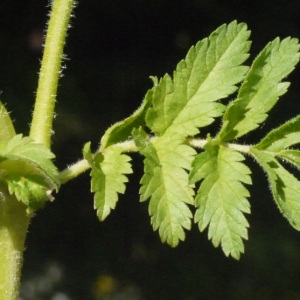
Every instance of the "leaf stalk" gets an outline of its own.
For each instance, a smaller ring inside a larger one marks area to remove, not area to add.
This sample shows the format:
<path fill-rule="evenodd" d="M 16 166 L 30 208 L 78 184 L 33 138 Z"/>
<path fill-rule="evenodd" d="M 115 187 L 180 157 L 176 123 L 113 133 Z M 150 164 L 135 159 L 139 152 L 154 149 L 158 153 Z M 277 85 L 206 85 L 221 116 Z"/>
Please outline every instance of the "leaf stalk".
<path fill-rule="evenodd" d="M 68 166 L 67 168 L 60 172 L 59 177 L 61 184 L 63 184 L 73 179 L 90 169 L 90 166 L 86 159 L 83 159 L 73 164 Z M 122 152 L 138 152 L 139 150 L 135 144 L 133 140 L 126 140 L 128 141 L 121 142 L 114 145 L 111 147 L 118 147 L 122 148 Z M 187 144 L 197 149 L 203 149 L 207 142 L 207 139 L 187 139 Z M 249 145 L 243 145 L 232 143 L 227 143 L 226 146 L 227 147 L 243 153 L 249 153 L 250 147 Z M 157 137 L 151 137 L 149 141 L 153 141 Z M 100 149 L 96 152 L 102 152 Z"/>

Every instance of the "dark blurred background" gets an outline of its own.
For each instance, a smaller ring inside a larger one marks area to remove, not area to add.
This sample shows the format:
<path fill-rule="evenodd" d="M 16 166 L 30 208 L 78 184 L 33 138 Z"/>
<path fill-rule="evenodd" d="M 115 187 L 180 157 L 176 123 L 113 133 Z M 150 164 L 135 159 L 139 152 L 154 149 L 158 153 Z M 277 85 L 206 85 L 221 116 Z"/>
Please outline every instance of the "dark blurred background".
<path fill-rule="evenodd" d="M 157 232 L 152 231 L 147 211 L 147 203 L 139 203 L 139 180 L 142 174 L 142 157 L 133 155 L 135 175 L 131 175 L 126 194 L 120 198 L 117 208 L 104 223 L 100 223 L 93 208 L 93 197 L 89 191 L 89 175 L 85 174 L 62 187 L 54 203 L 50 203 L 33 218 L 28 235 L 23 274 L 21 300 L 33 300 L 90 300 L 181 299 L 185 300 L 212 299 L 300 299 L 300 233 L 296 232 L 281 215 L 273 203 L 265 176 L 252 160 L 247 161 L 253 171 L 253 186 L 251 190 L 252 215 L 247 216 L 250 223 L 249 240 L 245 242 L 246 251 L 239 262 L 225 257 L 220 249 L 215 249 L 207 238 L 207 232 L 200 234 L 195 226 L 187 235 L 186 241 L 174 249 L 160 243 Z M 177 0 L 114 0 L 79 0 L 74 13 L 65 51 L 67 57 L 64 61 L 64 76 L 60 82 L 53 140 L 53 150 L 57 156 L 56 162 L 60 169 L 81 158 L 81 150 L 84 143 L 90 140 L 96 148 L 105 129 L 115 122 L 128 116 L 138 107 L 147 89 L 151 87 L 150 75 L 162 76 L 166 72 L 171 73 L 190 47 L 220 25 L 236 19 L 247 23 L 252 32 L 252 60 L 268 41 L 276 37 L 300 36 L 300 1 L 275 0 L 271 1 Z M 0 0 L 0 81 L 1 99 L 10 111 L 18 132 L 28 133 L 42 52 L 42 43 L 49 6 L 48 0 Z M 271 129 L 297 114 L 300 109 L 299 96 L 299 66 L 289 78 L 292 82 L 291 88 L 274 109 L 269 119 L 257 131 L 247 137 L 248 143 L 255 143 Z"/>

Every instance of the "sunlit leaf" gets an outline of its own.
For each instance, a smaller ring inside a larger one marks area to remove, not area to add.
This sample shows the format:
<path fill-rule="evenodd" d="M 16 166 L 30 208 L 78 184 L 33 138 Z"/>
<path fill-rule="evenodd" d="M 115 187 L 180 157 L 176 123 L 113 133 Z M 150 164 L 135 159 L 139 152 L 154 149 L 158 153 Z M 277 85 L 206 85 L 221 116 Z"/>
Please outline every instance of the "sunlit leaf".
<path fill-rule="evenodd" d="M 101 140 L 101 150 L 111 145 L 127 140 L 131 134 L 132 130 L 141 126 L 145 124 L 145 114 L 151 103 L 153 90 L 151 88 L 147 93 L 143 101 L 141 106 L 130 116 L 124 120 L 118 122 L 113 125 L 106 131 Z M 156 79 L 153 78 L 155 84 Z"/>
<path fill-rule="evenodd" d="M 243 184 L 251 184 L 250 169 L 242 162 L 244 159 L 243 155 L 231 149 L 216 145 L 207 144 L 206 151 L 196 156 L 190 178 L 192 183 L 202 181 L 195 200 L 197 208 L 194 221 L 198 223 L 199 231 L 203 231 L 208 225 L 208 237 L 216 248 L 220 244 L 226 256 L 230 255 L 239 260 L 240 254 L 244 252 L 244 247 L 242 239 L 248 239 L 247 227 L 250 227 L 243 213 L 250 213 L 250 205 L 248 201 L 249 193 Z"/>
<path fill-rule="evenodd" d="M 287 219 L 289 222 L 295 229 L 300 230 L 300 200 L 299 196 L 300 186 L 300 181 L 297 179 L 280 164 L 276 158 L 266 151 L 262 151 L 252 148 L 251 153 L 264 170 L 267 173 L 273 196 L 278 207 L 282 213 Z"/>
<path fill-rule="evenodd" d="M 248 69 L 248 67 L 242 65 L 247 58 L 250 45 L 248 40 L 250 33 L 247 29 L 246 25 L 242 23 L 233 22 L 228 25 L 224 25 L 220 27 L 207 38 L 197 43 L 198 44 L 190 49 L 185 59 L 178 64 L 172 79 L 168 74 L 164 76 L 153 90 L 152 99 L 152 106 L 148 111 L 146 117 L 147 126 L 157 135 L 160 136 L 167 132 L 179 134 L 185 137 L 194 135 L 198 133 L 198 128 L 206 126 L 212 123 L 216 117 L 221 116 L 224 110 L 224 106 L 216 101 L 228 96 L 237 90 L 236 84 L 243 80 L 244 76 Z"/>
<path fill-rule="evenodd" d="M 284 161 L 284 160 L 288 162 L 293 165 L 299 169 L 300 169 L 300 151 L 298 150 L 282 150 L 276 155 L 279 157 Z"/>
<path fill-rule="evenodd" d="M 224 115 L 222 128 L 218 136 L 224 141 L 231 140 L 241 136 L 257 128 L 267 117 L 268 111 L 275 105 L 278 100 L 287 90 L 290 83 L 281 81 L 292 71 L 299 60 L 299 44 L 297 39 L 287 38 L 281 41 L 277 38 L 268 44 L 260 53 L 253 63 L 238 93 L 237 99 L 229 104 Z"/>
<path fill-rule="evenodd" d="M 145 158 L 144 162 L 145 166 L 145 173 L 141 180 L 142 185 L 140 191 L 142 202 L 150 198 L 149 208 L 149 212 L 154 231 L 158 229 L 162 242 L 166 242 L 171 246 L 175 247 L 180 241 L 185 239 L 184 229 L 190 229 L 192 214 L 187 204 L 193 204 L 193 190 L 191 186 L 188 182 L 188 176 L 187 172 L 190 168 L 191 162 L 195 153 L 191 147 L 181 144 L 181 139 L 176 136 L 166 138 L 162 137 L 150 141 L 146 134 L 141 130 L 135 130 L 133 133 L 136 144 Z"/>
<path fill-rule="evenodd" d="M 113 146 L 106 148 L 103 154 L 98 153 L 92 156 L 89 144 L 86 144 L 84 151 L 85 157 L 90 163 L 92 168 L 91 175 L 92 179 L 91 184 L 91 191 L 95 193 L 94 200 L 94 207 L 97 211 L 98 218 L 102 221 L 110 214 L 111 210 L 115 208 L 118 200 L 118 193 L 123 194 L 126 188 L 125 183 L 129 180 L 125 174 L 133 173 L 129 161 L 131 160 L 129 156 L 122 153 L 122 147 Z"/>
<path fill-rule="evenodd" d="M 275 153 L 287 148 L 293 145 L 300 143 L 300 116 L 298 116 L 290 120 L 281 126 L 269 132 L 254 148 L 267 150 Z"/>

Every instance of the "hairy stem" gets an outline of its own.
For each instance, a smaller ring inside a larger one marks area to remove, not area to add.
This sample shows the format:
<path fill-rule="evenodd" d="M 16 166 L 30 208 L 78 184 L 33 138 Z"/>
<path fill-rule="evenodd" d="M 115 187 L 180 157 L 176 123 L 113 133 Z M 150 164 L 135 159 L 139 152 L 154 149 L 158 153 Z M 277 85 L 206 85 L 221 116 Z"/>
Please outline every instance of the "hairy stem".
<path fill-rule="evenodd" d="M 61 172 L 59 176 L 60 178 L 60 182 L 63 184 L 73 179 L 90 169 L 89 163 L 84 159 L 83 159 L 71 165 Z M 126 140 L 128 141 L 121 142 L 114 145 L 123 149 L 123 152 L 138 152 L 138 149 L 135 144 L 133 140 Z M 207 142 L 207 140 L 203 139 L 191 139 L 186 142 L 194 148 L 199 149 L 203 149 Z M 225 145 L 228 146 L 227 147 L 243 153 L 249 153 L 250 145 L 241 145 L 239 144 L 229 143 Z M 153 140 L 157 137 L 153 137 L 149 140 Z M 100 147 L 99 149 L 98 151 L 100 151 Z"/>
<path fill-rule="evenodd" d="M 0 299 L 11 300 L 18 300 L 22 264 L 25 239 L 30 219 L 30 218 L 26 213 L 26 209 L 25 205 L 17 201 L 15 197 L 10 195 L 4 186 L 0 186 L 0 261 Z"/>
<path fill-rule="evenodd" d="M 68 167 L 59 174 L 59 178 L 62 185 L 63 184 L 74 178 L 88 170 L 90 167 L 90 166 L 87 160 L 83 159 L 72 165 Z"/>
<path fill-rule="evenodd" d="M 63 51 L 65 40 L 74 0 L 54 0 L 52 6 L 47 32 L 44 51 L 40 73 L 32 122 L 30 132 L 30 137 L 50 148 L 51 141 L 52 127 L 56 97 L 58 82 L 60 74 Z"/>

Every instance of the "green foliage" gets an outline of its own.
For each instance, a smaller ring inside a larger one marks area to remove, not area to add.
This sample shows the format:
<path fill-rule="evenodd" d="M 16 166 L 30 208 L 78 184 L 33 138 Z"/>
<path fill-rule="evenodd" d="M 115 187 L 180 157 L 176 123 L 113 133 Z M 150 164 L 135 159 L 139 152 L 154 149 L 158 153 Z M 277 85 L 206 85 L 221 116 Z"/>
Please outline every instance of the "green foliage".
<path fill-rule="evenodd" d="M 159 229 L 159 233 L 163 242 L 167 242 L 171 246 L 177 246 L 179 240 L 184 240 L 185 236 L 183 228 L 190 229 L 192 214 L 187 204 L 193 204 L 193 190 L 189 184 L 187 170 L 189 170 L 192 162 L 195 151 L 189 146 L 182 144 L 182 139 L 176 135 L 159 137 L 152 141 L 150 141 L 146 133 L 142 129 L 133 131 L 135 142 L 141 153 L 146 157 L 144 161 L 145 165 L 145 173 L 141 180 L 142 186 L 140 190 L 141 197 L 141 201 L 145 201 L 150 197 L 149 212 L 154 230 Z"/>
<path fill-rule="evenodd" d="M 250 152 L 267 174 L 274 199 L 279 209 L 295 229 L 300 230 L 300 203 L 299 199 L 300 181 L 281 164 L 286 161 L 299 169 L 300 165 L 300 150 L 287 148 L 300 142 L 300 115 L 279 127 L 273 130 L 255 146 L 251 148 Z"/>
<path fill-rule="evenodd" d="M 172 77 L 167 74 L 159 80 L 153 77 L 154 85 L 148 92 L 141 107 L 134 115 L 110 128 L 103 137 L 100 149 L 94 156 L 88 151 L 85 157 L 92 166 L 92 191 L 96 192 L 95 201 L 99 218 L 103 219 L 117 203 L 117 193 L 123 193 L 124 189 L 109 188 L 110 183 L 102 165 L 105 161 L 105 153 L 115 141 L 120 148 L 120 156 L 123 140 L 129 142 L 132 137 L 137 149 L 144 157 L 144 174 L 141 179 L 140 200 L 145 201 L 149 199 L 149 212 L 153 229 L 158 230 L 162 241 L 174 247 L 186 238 L 184 230 L 191 228 L 193 219 L 198 225 L 200 232 L 208 228 L 208 237 L 216 247 L 220 245 L 226 256 L 231 256 L 238 259 L 244 251 L 243 239 L 247 239 L 249 224 L 244 215 L 250 213 L 249 192 L 246 185 L 252 185 L 251 172 L 245 161 L 244 153 L 254 157 L 267 173 L 274 198 L 280 210 L 296 229 L 300 230 L 300 201 L 296 198 L 300 188 L 298 180 L 282 166 L 279 160 L 285 160 L 299 168 L 300 164 L 300 150 L 287 148 L 300 142 L 300 117 L 295 118 L 269 134 L 259 143 L 253 146 L 238 145 L 228 142 L 246 134 L 255 129 L 266 120 L 268 113 L 278 100 L 287 90 L 289 83 L 282 81 L 294 68 L 299 59 L 299 44 L 297 39 L 287 38 L 281 41 L 277 38 L 266 46 L 256 58 L 250 67 L 244 65 L 251 43 L 248 39 L 250 34 L 245 24 L 234 22 L 224 25 L 190 49 L 185 59 L 180 61 Z M 201 137 L 200 129 L 213 123 L 217 117 L 222 117 L 222 127 L 215 137 Z M 116 171 L 116 181 L 123 184 L 125 171 L 111 165 L 110 172 Z M 236 99 L 227 104 L 219 102 L 237 91 Z M 114 190 L 114 195 L 108 199 L 106 195 L 109 189 Z"/>
<path fill-rule="evenodd" d="M 178 64 L 173 76 L 173 80 L 167 73 L 153 89 L 152 100 L 152 106 L 148 111 L 146 117 L 147 126 L 157 135 L 160 136 L 167 132 L 169 134 L 176 132 L 184 137 L 196 135 L 198 132 L 198 128 L 206 126 L 212 123 L 215 117 L 221 116 L 225 106 L 217 101 L 230 95 L 236 91 L 236 86 L 243 78 L 249 67 L 241 65 L 249 56 L 247 52 L 251 43 L 247 40 L 250 34 L 245 24 L 233 22 L 227 26 L 223 25 L 210 35 L 210 37 L 198 42 L 196 46 L 190 49 L 185 59 Z"/>
<path fill-rule="evenodd" d="M 241 136 L 257 128 L 267 117 L 267 113 L 276 103 L 281 95 L 285 93 L 289 85 L 289 82 L 281 82 L 294 68 L 299 59 L 299 45 L 297 39 L 287 38 L 280 42 L 279 38 L 277 38 L 268 44 L 261 52 L 254 61 L 243 83 L 238 92 L 237 99 L 228 106 L 223 118 L 223 126 L 218 136 L 224 141 L 231 140 Z"/>
<path fill-rule="evenodd" d="M 104 154 L 98 153 L 93 156 L 90 149 L 90 143 L 87 143 L 84 148 L 84 156 L 90 164 L 92 169 L 91 174 L 92 179 L 91 184 L 91 191 L 95 193 L 94 202 L 94 208 L 97 209 L 97 215 L 102 222 L 110 213 L 111 209 L 115 208 L 118 197 L 118 193 L 125 193 L 125 184 L 128 180 L 125 174 L 130 174 L 132 171 L 129 161 L 131 160 L 129 156 L 122 154 L 122 148 L 115 146 L 111 146 L 105 149 Z"/>
<path fill-rule="evenodd" d="M 230 255 L 237 259 L 240 257 L 240 252 L 244 252 L 244 248 L 242 238 L 248 239 L 247 228 L 250 226 L 242 213 L 250 213 L 250 205 L 247 199 L 250 195 L 248 191 L 243 184 L 251 184 L 250 169 L 242 162 L 245 158 L 242 154 L 232 149 L 222 146 L 214 144 L 210 142 L 205 147 L 205 151 L 197 155 L 193 163 L 193 168 L 190 175 L 191 182 L 196 182 L 203 180 L 195 199 L 197 210 L 195 216 L 195 220 L 198 224 L 200 232 L 202 231 L 209 225 L 208 237 L 212 240 L 213 245 L 217 247 L 220 243 L 225 254 Z"/>
<path fill-rule="evenodd" d="M 277 205 L 280 210 L 290 223 L 295 229 L 300 230 L 300 203 L 299 199 L 300 181 L 296 179 L 293 175 L 284 168 L 274 156 L 266 151 L 259 151 L 254 148 L 250 151 L 257 161 L 262 167 L 266 173 L 267 173 L 273 196 Z"/>
<path fill-rule="evenodd" d="M 275 203 L 283 215 L 296 230 L 300 230 L 300 182 L 295 175 L 300 168 L 300 151 L 296 147 L 300 142 L 300 115 L 268 133 L 260 142 L 252 146 L 236 144 L 235 140 L 258 128 L 267 118 L 269 112 L 289 87 L 289 82 L 283 81 L 299 61 L 299 41 L 293 38 L 275 39 L 264 48 L 249 66 L 245 64 L 251 44 L 249 31 L 244 23 L 233 22 L 221 26 L 208 37 L 199 42 L 189 50 L 185 58 L 179 62 L 172 76 L 167 74 L 160 79 L 152 77 L 154 85 L 147 93 L 141 105 L 131 116 L 111 126 L 102 137 L 99 149 L 92 154 L 90 143 L 85 144 L 83 151 L 84 159 L 59 173 L 52 161 L 55 157 L 50 148 L 55 101 L 64 43 L 74 0 L 55 0 L 52 7 L 30 132 L 30 138 L 16 133 L 6 108 L 0 101 L 0 152 L 1 236 L 0 245 L 2 266 L 0 290 L 1 297 L 17 298 L 20 263 L 28 224 L 33 212 L 42 207 L 47 200 L 53 200 L 51 193 L 59 190 L 60 185 L 91 168 L 91 190 L 94 194 L 94 204 L 99 220 L 104 221 L 116 206 L 120 194 L 125 194 L 127 175 L 132 173 L 131 158 L 124 152 L 139 152 L 144 158 L 144 173 L 140 182 L 140 201 L 149 201 L 149 213 L 153 230 L 158 230 L 161 240 L 173 247 L 185 239 L 185 230 L 190 230 L 194 221 L 201 232 L 208 228 L 208 237 L 216 248 L 220 245 L 225 255 L 238 259 L 244 251 L 244 240 L 248 238 L 248 222 L 245 215 L 250 213 L 250 194 L 246 186 L 252 185 L 251 172 L 246 163 L 246 154 L 255 159 L 267 175 Z M 216 135 L 210 134 L 203 136 L 202 129 L 211 125 L 218 117 L 222 126 Z M 292 167 L 296 168 L 292 174 L 288 169 Z M 21 218 L 23 226 L 19 226 Z"/>
<path fill-rule="evenodd" d="M 49 149 L 42 145 L 35 142 L 28 137 L 22 137 L 22 135 L 16 135 L 4 145 L 3 143 L 0 152 L 0 180 L 6 183 L 10 194 L 14 194 L 18 200 L 22 202 L 28 206 L 28 212 L 31 212 L 43 206 L 46 200 L 52 200 L 51 192 L 59 189 L 58 172 L 51 160 L 54 156 Z"/>
<path fill-rule="evenodd" d="M 118 122 L 110 127 L 103 136 L 101 140 L 101 150 L 111 145 L 121 142 L 126 141 L 130 136 L 133 129 L 145 125 L 145 115 L 151 103 L 152 95 L 153 90 L 149 90 L 144 99 L 140 107 L 129 117 L 122 121 Z M 154 84 L 156 79 L 153 78 Z"/>
<path fill-rule="evenodd" d="M 255 146 L 256 149 L 263 150 L 267 150 L 268 152 L 272 152 L 276 155 L 281 155 L 282 152 L 291 151 L 298 151 L 296 150 L 284 150 L 300 142 L 300 115 L 288 121 L 281 126 L 273 130 Z"/>
<path fill-rule="evenodd" d="M 12 138 L 16 135 L 11 119 L 4 105 L 0 102 L 0 148 Z"/>
<path fill-rule="evenodd" d="M 267 174 L 274 200 L 282 213 L 296 230 L 300 230 L 300 202 L 299 198 L 300 182 L 284 165 L 286 161 L 300 170 L 300 152 L 295 146 L 300 143 L 300 116 L 296 117 L 271 132 L 256 145 L 250 146 L 232 143 L 238 138 L 254 130 L 267 119 L 269 112 L 289 87 L 289 82 L 283 81 L 299 61 L 299 41 L 293 38 L 275 39 L 264 48 L 249 66 L 245 64 L 251 44 L 246 24 L 234 22 L 223 25 L 190 49 L 185 57 L 177 66 L 172 78 L 168 73 L 160 79 L 152 77 L 154 85 L 147 93 L 140 107 L 132 115 L 110 127 L 103 136 L 98 150 L 92 154 L 90 143 L 85 144 L 83 151 L 84 159 L 59 174 L 52 162 L 54 155 L 44 146 L 27 137 L 16 135 L 5 107 L 0 102 L 0 180 L 7 185 L 9 192 L 26 205 L 29 213 L 42 206 L 53 190 L 59 190 L 60 182 L 65 182 L 91 167 L 91 190 L 94 194 L 94 204 L 99 220 L 104 221 L 117 204 L 119 195 L 125 193 L 128 174 L 132 173 L 131 158 L 124 152 L 139 152 L 144 158 L 144 174 L 141 179 L 140 201 L 149 201 L 149 213 L 153 230 L 158 230 L 161 240 L 173 247 L 185 239 L 185 230 L 190 230 L 194 221 L 201 232 L 208 228 L 208 237 L 216 248 L 220 245 L 225 255 L 238 259 L 244 251 L 243 240 L 248 238 L 248 222 L 245 215 L 250 213 L 250 195 L 247 186 L 252 184 L 251 171 L 246 164 L 245 155 L 252 156 Z M 223 122 L 217 135 L 203 136 L 201 130 L 214 122 L 218 117 Z"/>
<path fill-rule="evenodd" d="M 0 101 L 0 181 L 7 185 L 10 194 L 15 195 L 18 200 L 24 203 L 28 207 L 27 212 L 30 213 L 43 206 L 46 200 L 54 200 L 51 194 L 53 190 L 58 191 L 60 184 L 58 177 L 58 172 L 52 161 L 55 156 L 49 149 L 42 145 L 34 142 L 31 138 L 22 136 L 21 134 L 16 135 L 12 122 L 4 105 Z"/>

